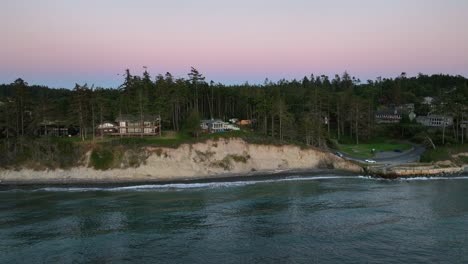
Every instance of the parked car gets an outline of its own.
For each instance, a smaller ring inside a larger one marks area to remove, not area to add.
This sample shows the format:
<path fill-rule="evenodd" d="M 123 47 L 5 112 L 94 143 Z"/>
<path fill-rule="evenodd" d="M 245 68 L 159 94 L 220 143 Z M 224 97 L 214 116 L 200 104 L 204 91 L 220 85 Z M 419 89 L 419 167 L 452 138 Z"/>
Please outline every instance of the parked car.
<path fill-rule="evenodd" d="M 339 157 L 343 157 L 343 154 L 340 152 L 335 152 L 335 156 L 336 155 Z"/>
<path fill-rule="evenodd" d="M 400 149 L 395 149 L 394 152 L 400 153 L 404 152 Z"/>
<path fill-rule="evenodd" d="M 376 161 L 371 159 L 366 159 L 365 162 L 370 163 L 376 163 Z"/>

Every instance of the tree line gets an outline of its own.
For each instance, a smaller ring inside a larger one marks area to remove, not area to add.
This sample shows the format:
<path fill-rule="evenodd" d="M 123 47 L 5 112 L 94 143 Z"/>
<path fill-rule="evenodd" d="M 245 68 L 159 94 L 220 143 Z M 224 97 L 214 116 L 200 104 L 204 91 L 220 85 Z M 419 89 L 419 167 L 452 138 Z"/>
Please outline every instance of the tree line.
<path fill-rule="evenodd" d="M 403 73 L 395 78 L 379 78 L 362 82 L 346 72 L 331 79 L 324 75 L 317 76 L 311 75 L 299 80 L 281 80 L 274 82 L 267 79 L 261 84 L 226 85 L 209 81 L 196 69 L 192 68 L 186 78 L 176 78 L 169 73 L 152 76 L 145 67 L 142 74 L 133 75 L 128 69 L 123 75 L 123 84 L 116 89 L 96 87 L 85 84 L 76 84 L 74 90 L 62 89 L 53 89 L 43 86 L 32 86 L 22 79 L 17 79 L 14 83 L 0 85 L 0 136 L 8 141 L 20 137 L 37 137 L 41 128 L 45 123 L 58 121 L 69 127 L 77 127 L 81 139 L 94 138 L 97 124 L 107 121 L 113 121 L 122 114 L 131 114 L 142 118 L 146 115 L 157 115 L 161 117 L 163 129 L 176 131 L 196 129 L 197 123 L 192 120 L 217 118 L 224 119 L 235 118 L 255 120 L 253 129 L 262 134 L 283 141 L 296 141 L 310 146 L 325 147 L 330 144 L 330 139 L 346 140 L 358 143 L 383 134 L 392 136 L 405 137 L 415 129 L 420 132 L 415 124 L 400 124 L 383 128 L 375 123 L 375 111 L 383 106 L 396 105 L 404 103 L 415 103 L 417 116 L 430 113 L 449 114 L 454 116 L 456 124 L 447 130 L 455 143 L 462 141 L 467 131 L 459 126 L 468 118 L 468 80 L 462 76 L 420 74 L 414 77 L 408 77 Z M 435 97 L 435 108 L 430 108 L 422 102 L 422 97 Z"/>

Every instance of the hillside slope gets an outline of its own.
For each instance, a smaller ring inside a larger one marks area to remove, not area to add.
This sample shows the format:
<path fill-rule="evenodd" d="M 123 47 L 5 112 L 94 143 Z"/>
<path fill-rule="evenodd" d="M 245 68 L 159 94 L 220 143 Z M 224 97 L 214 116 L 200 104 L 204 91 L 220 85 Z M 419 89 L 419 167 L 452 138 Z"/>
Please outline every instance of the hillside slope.
<path fill-rule="evenodd" d="M 155 181 L 186 180 L 202 178 L 269 173 L 291 170 L 334 169 L 359 173 L 363 168 L 329 153 L 314 149 L 302 149 L 298 146 L 286 145 L 281 146 L 249 144 L 240 139 L 221 139 L 216 141 L 212 140 L 202 143 L 184 144 L 177 148 L 146 147 L 141 150 L 147 157 L 141 165 L 135 168 L 122 167 L 105 170 L 96 170 L 90 166 L 90 152 L 84 166 L 76 167 L 66 170 L 59 169 L 55 170 L 37 171 L 29 169 L 15 170 L 0 170 L 0 182 L 5 183 L 53 183 L 94 182 L 122 182 Z"/>

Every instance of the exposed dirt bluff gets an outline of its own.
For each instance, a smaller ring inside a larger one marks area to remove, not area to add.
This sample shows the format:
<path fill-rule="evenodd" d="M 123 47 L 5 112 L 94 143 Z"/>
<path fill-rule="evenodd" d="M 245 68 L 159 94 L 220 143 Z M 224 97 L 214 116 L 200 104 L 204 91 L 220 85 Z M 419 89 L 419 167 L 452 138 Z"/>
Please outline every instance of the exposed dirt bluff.
<path fill-rule="evenodd" d="M 147 152 L 147 159 L 138 168 L 120 168 L 105 170 L 96 170 L 86 165 L 66 170 L 56 170 L 38 171 L 26 169 L 20 170 L 0 170 L 0 179 L 2 183 L 53 182 L 118 182 L 179 180 L 237 175 L 246 175 L 260 173 L 270 173 L 281 170 L 333 169 L 359 173 L 363 168 L 329 153 L 313 149 L 302 149 L 296 146 L 288 145 L 278 146 L 249 144 L 240 139 L 221 139 L 216 141 L 209 140 L 203 143 L 185 144 L 175 149 L 170 148 L 148 147 L 141 150 Z"/>

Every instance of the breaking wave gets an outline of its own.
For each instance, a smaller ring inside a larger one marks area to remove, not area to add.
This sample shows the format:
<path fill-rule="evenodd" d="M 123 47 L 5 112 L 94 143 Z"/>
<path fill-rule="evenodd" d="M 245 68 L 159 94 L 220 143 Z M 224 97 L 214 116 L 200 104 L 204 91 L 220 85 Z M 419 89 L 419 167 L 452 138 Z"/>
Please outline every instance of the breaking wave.
<path fill-rule="evenodd" d="M 113 187 L 48 187 L 30 190 L 24 189 L 5 190 L 8 191 L 35 191 L 58 192 L 84 192 L 107 191 L 140 191 L 163 190 L 171 190 L 202 189 L 208 189 L 225 188 L 236 187 L 266 183 L 288 182 L 293 181 L 300 181 L 323 180 L 333 179 L 352 178 L 357 178 L 352 176 L 320 176 L 308 177 L 290 176 L 292 177 L 283 178 L 259 180 L 231 181 L 220 182 L 192 183 L 186 183 L 150 184 L 129 186 Z"/>
<path fill-rule="evenodd" d="M 195 183 L 187 183 L 149 184 L 129 186 L 111 187 L 49 187 L 34 189 L 8 189 L 0 191 L 1 192 L 39 191 L 48 192 L 85 192 L 108 191 L 149 191 L 166 190 L 175 191 L 191 189 L 208 189 L 225 188 L 238 187 L 250 185 L 269 183 L 274 183 L 300 181 L 332 180 L 335 179 L 355 179 L 379 181 L 399 181 L 403 182 L 416 181 L 430 181 L 453 180 L 467 180 L 468 176 L 448 176 L 444 177 L 440 176 L 426 177 L 401 178 L 393 180 L 373 177 L 369 176 L 291 176 L 291 177 L 271 179 L 257 180 L 215 182 Z"/>

